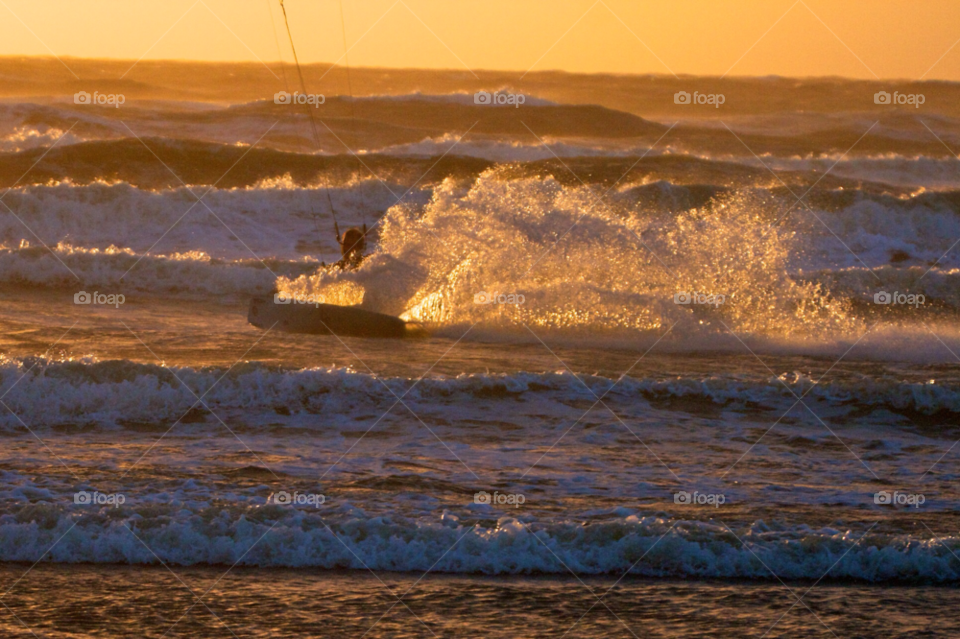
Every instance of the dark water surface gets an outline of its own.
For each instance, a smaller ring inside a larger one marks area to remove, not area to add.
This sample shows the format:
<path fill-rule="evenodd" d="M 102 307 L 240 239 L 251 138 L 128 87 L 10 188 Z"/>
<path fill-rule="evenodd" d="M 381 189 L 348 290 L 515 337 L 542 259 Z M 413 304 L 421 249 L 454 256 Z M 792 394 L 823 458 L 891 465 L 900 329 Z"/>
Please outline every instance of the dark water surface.
<path fill-rule="evenodd" d="M 960 594 L 954 588 L 842 585 L 810 582 L 744 583 L 625 580 L 564 577 L 495 579 L 476 577 L 357 572 L 322 572 L 234 568 L 229 572 L 219 568 L 99 567 L 84 565 L 38 565 L 20 580 L 27 564 L 0 565 L 0 581 L 5 591 L 0 629 L 4 637 L 80 638 L 239 637 L 548 637 L 844 637 L 855 638 L 956 637 L 960 622 L 950 613 L 960 602 Z"/>

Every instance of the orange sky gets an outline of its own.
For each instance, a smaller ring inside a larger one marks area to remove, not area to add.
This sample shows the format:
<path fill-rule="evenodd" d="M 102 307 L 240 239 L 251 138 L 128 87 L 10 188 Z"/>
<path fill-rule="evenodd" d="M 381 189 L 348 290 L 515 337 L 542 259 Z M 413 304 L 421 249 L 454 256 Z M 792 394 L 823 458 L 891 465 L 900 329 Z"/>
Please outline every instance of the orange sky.
<path fill-rule="evenodd" d="M 350 66 L 486 69 L 592 72 L 813 76 L 834 75 L 863 78 L 960 79 L 960 2 L 956 0 L 891 1 L 877 0 L 556 0 L 343 0 Z M 279 59 L 271 14 L 284 60 L 291 60 L 277 0 L 0 0 L 0 55 L 46 55 L 120 58 L 273 61 Z M 344 53 L 338 0 L 285 0 L 301 62 L 336 61 Z"/>

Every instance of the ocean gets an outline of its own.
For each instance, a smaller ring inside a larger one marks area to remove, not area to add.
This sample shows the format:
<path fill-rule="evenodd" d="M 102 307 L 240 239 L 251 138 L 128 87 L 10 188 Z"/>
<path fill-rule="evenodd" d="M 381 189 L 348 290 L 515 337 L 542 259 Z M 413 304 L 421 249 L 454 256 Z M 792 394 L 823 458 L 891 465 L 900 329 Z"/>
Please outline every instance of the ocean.
<path fill-rule="evenodd" d="M 72 61 L 86 80 L 76 81 L 53 61 L 4 59 L 0 109 L 0 487 L 0 628 L 5 637 L 241 636 L 865 636 L 954 636 L 960 561 L 957 478 L 960 402 L 960 86 L 942 82 L 889 84 L 848 80 L 738 79 L 495 74 L 481 84 L 461 72 L 354 69 L 349 96 L 341 69 L 304 68 L 322 104 L 278 104 L 274 94 L 296 90 L 258 65 L 144 62 L 122 82 L 113 61 Z M 398 315 L 430 335 L 406 340 L 291 334 L 247 323 L 249 299 L 275 293 Z M 360 269 L 340 272 L 334 220 L 340 227 L 368 225 L 368 255 Z M 926 94 L 922 106 L 876 103 L 875 92 Z M 684 103 L 681 94 L 724 96 L 723 104 Z"/>

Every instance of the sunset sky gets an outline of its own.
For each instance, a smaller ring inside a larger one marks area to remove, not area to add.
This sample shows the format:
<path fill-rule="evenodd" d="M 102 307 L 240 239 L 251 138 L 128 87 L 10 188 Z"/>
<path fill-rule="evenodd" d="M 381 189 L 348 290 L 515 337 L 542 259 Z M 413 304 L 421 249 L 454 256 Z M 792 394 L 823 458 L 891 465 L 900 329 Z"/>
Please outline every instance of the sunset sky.
<path fill-rule="evenodd" d="M 852 0 L 745 0 L 713 3 L 703 0 L 640 2 L 621 0 L 566 0 L 559 2 L 503 0 L 345 0 L 342 5 L 351 66 L 487 69 L 670 74 L 824 76 L 960 80 L 960 10 L 956 0 L 898 1 Z M 291 59 L 277 0 L 140 0 L 131 3 L 112 0 L 0 0 L 0 55 L 50 55 L 94 58 L 276 61 Z M 301 62 L 337 61 L 345 52 L 337 0 L 286 0 L 287 9 Z"/>

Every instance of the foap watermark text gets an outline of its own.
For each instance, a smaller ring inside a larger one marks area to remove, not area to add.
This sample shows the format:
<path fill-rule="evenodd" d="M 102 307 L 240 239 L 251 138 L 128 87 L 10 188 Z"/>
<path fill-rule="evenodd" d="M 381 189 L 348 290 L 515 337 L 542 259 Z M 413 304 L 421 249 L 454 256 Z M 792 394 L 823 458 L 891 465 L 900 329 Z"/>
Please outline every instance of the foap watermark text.
<path fill-rule="evenodd" d="M 95 90 L 92 95 L 85 91 L 80 91 L 74 94 L 74 103 L 82 105 L 92 105 L 111 106 L 117 108 L 126 102 L 124 94 L 102 94 Z"/>
<path fill-rule="evenodd" d="M 874 96 L 874 103 L 880 105 L 908 105 L 916 108 L 925 103 L 925 96 L 922 94 L 905 94 L 895 91 L 892 95 L 888 92 L 884 91 L 878 91 Z"/>
<path fill-rule="evenodd" d="M 525 503 L 526 499 L 523 494 L 510 494 L 500 493 L 496 491 L 491 494 L 485 491 L 480 491 L 474 494 L 474 503 L 484 505 L 511 505 L 517 508 Z"/>
<path fill-rule="evenodd" d="M 483 305 L 496 304 L 524 304 L 525 300 L 524 295 L 520 294 L 498 292 L 490 293 L 482 291 L 474 295 L 474 303 Z"/>
<path fill-rule="evenodd" d="M 275 104 L 286 105 L 310 105 L 316 108 L 325 103 L 325 96 L 321 94 L 307 94 L 296 91 L 292 94 L 285 91 L 275 92 L 274 99 Z"/>
<path fill-rule="evenodd" d="M 292 494 L 286 491 L 278 491 L 271 494 L 267 499 L 267 503 L 272 503 L 278 505 L 287 506 L 291 505 L 296 506 L 312 506 L 317 508 L 321 505 L 325 503 L 325 497 L 323 494 L 301 493 L 297 491 Z"/>
<path fill-rule="evenodd" d="M 117 308 L 125 302 L 125 296 L 122 294 L 106 294 L 97 292 L 91 293 L 80 291 L 74 295 L 74 303 L 78 305 L 113 305 Z"/>
<path fill-rule="evenodd" d="M 525 95 L 519 94 L 495 92 L 491 94 L 485 91 L 479 91 L 474 94 L 474 103 L 478 105 L 507 106 L 513 106 L 516 108 L 525 103 Z"/>
<path fill-rule="evenodd" d="M 692 493 L 685 491 L 679 491 L 674 494 L 674 503 L 680 505 L 709 505 L 717 508 L 726 502 L 725 494 L 709 494 L 696 491 Z"/>
<path fill-rule="evenodd" d="M 680 305 L 706 305 L 717 306 L 722 305 L 725 301 L 725 295 L 721 294 L 710 294 L 699 292 L 684 292 L 675 293 L 674 298 L 674 303 Z"/>
<path fill-rule="evenodd" d="M 922 294 L 904 294 L 896 291 L 892 294 L 885 291 L 881 291 L 874 294 L 874 301 L 876 304 L 889 305 L 902 305 L 913 306 L 916 308 L 925 303 L 925 296 Z"/>
<path fill-rule="evenodd" d="M 680 105 L 710 105 L 716 108 L 725 103 L 725 98 L 724 94 L 705 94 L 695 91 L 692 95 L 688 92 L 684 91 L 680 91 L 674 94 L 674 103 Z"/>
<path fill-rule="evenodd" d="M 325 299 L 323 295 L 317 294 L 312 294 L 306 295 L 297 293 L 279 292 L 274 294 L 274 304 L 296 304 L 313 305 L 317 306 L 321 304 L 325 304 Z"/>
<path fill-rule="evenodd" d="M 874 494 L 874 503 L 879 505 L 912 506 L 918 509 L 926 500 L 924 494 L 912 494 L 895 491 L 893 493 L 886 491 L 881 491 Z"/>
<path fill-rule="evenodd" d="M 125 495 L 119 493 L 111 494 L 107 494 L 96 491 L 91 492 L 85 491 L 79 491 L 73 495 L 74 504 L 81 505 L 114 506 L 116 509 L 127 501 Z"/>

